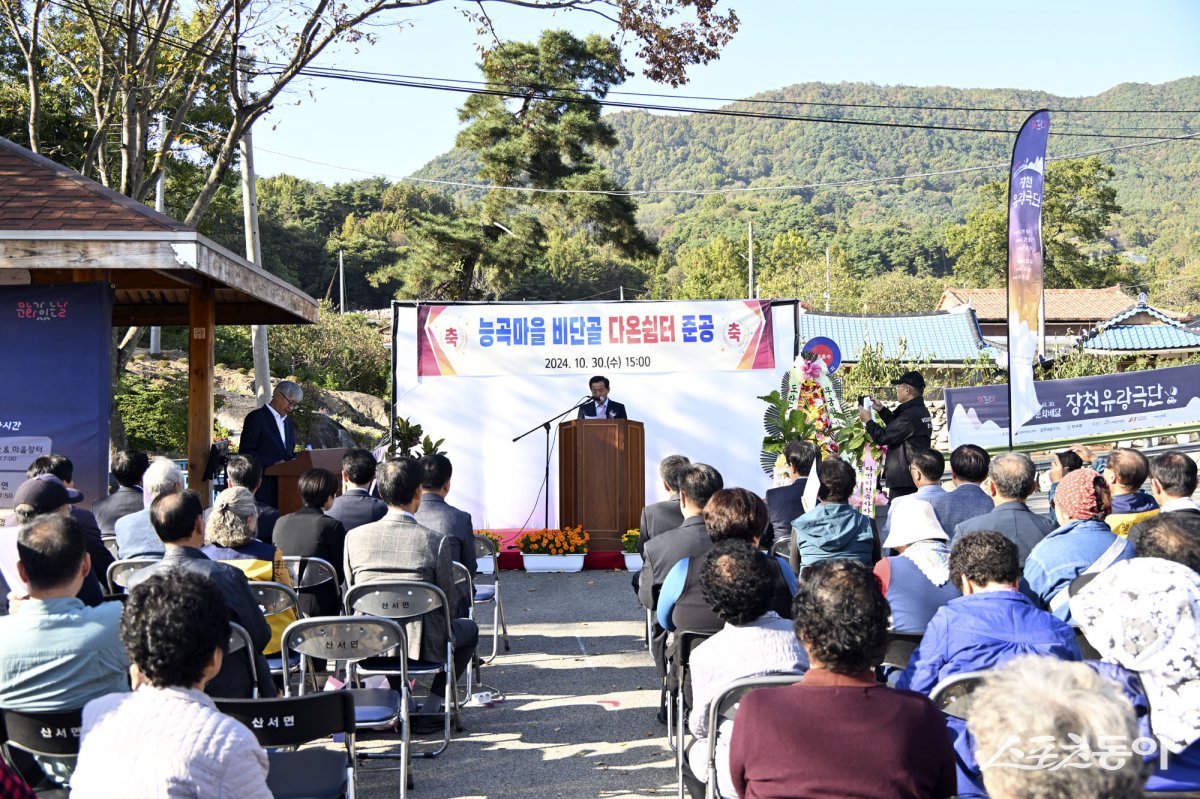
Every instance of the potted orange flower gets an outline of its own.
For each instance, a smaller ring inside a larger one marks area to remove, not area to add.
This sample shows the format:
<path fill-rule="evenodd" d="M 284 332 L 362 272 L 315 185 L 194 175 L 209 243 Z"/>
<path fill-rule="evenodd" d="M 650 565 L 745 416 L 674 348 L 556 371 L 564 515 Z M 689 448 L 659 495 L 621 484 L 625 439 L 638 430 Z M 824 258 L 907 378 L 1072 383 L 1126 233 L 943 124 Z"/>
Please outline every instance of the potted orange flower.
<path fill-rule="evenodd" d="M 498 556 L 503 548 L 503 540 L 499 534 L 493 531 L 483 529 L 479 529 L 474 531 L 476 535 L 484 537 L 488 539 L 495 545 Z M 480 558 L 477 564 L 478 571 L 482 574 L 492 574 L 492 563 L 490 559 Z"/>
<path fill-rule="evenodd" d="M 622 548 L 626 569 L 632 572 L 641 570 L 643 563 L 642 555 L 638 552 L 638 548 L 640 541 L 640 529 L 630 529 L 623 534 L 621 540 Z"/>
<path fill-rule="evenodd" d="M 590 535 L 579 526 L 560 529 L 532 530 L 522 533 L 517 540 L 517 545 L 522 553 L 525 571 L 556 572 L 577 572 L 582 570 L 584 558 L 588 550 Z"/>

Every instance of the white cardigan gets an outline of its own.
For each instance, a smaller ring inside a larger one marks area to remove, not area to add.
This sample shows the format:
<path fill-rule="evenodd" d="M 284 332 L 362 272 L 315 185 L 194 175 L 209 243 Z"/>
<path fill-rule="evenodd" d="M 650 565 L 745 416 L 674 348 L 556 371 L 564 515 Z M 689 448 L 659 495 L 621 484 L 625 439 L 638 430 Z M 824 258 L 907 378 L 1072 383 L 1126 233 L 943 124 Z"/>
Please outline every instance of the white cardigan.
<path fill-rule="evenodd" d="M 210 698 L 198 690 L 179 688 L 159 689 L 145 684 L 133 693 L 105 695 L 90 702 L 84 708 L 80 756 L 71 783 L 72 799 L 99 799 L 106 796 L 127 799 L 272 799 L 266 784 L 269 760 L 249 728 L 218 711 Z"/>

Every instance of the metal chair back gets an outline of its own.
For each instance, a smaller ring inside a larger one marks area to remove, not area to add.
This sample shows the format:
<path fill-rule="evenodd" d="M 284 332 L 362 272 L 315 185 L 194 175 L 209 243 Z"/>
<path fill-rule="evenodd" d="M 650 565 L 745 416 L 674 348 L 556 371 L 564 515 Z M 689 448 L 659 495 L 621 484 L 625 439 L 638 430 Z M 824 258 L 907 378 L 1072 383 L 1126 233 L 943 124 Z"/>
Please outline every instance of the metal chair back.
<path fill-rule="evenodd" d="M 906 668 L 913 652 L 917 649 L 923 637 L 923 633 L 909 633 L 889 631 L 886 648 L 881 664 L 883 666 L 897 668 L 902 670 Z"/>
<path fill-rule="evenodd" d="M 285 660 L 294 652 L 307 657 L 352 663 L 366 658 L 392 655 L 398 649 L 403 654 L 407 641 L 403 627 L 394 620 L 371 616 L 327 616 L 299 620 L 289 625 L 281 639 L 281 653 Z M 301 679 L 300 692 L 304 691 L 304 683 Z M 290 691 L 290 686 L 285 686 L 285 691 Z"/>
<path fill-rule="evenodd" d="M 298 618 L 301 614 L 298 595 L 294 589 L 281 583 L 266 581 L 250 581 L 249 585 L 257 603 L 266 618 L 292 609 L 296 614 Z"/>
<path fill-rule="evenodd" d="M 491 561 L 491 573 L 497 576 L 499 571 L 498 562 L 499 551 L 495 542 L 486 536 L 474 534 L 475 552 L 477 560 L 484 559 Z"/>
<path fill-rule="evenodd" d="M 283 561 L 290 574 L 293 583 L 298 593 L 304 593 L 305 589 L 311 589 L 327 583 L 337 584 L 337 573 L 335 567 L 327 560 L 313 556 L 283 556 Z"/>
<path fill-rule="evenodd" d="M 241 624 L 230 621 L 230 637 L 227 656 L 239 654 L 247 659 L 252 688 L 252 697 L 257 698 L 259 694 L 256 653 L 250 634 Z"/>
<path fill-rule="evenodd" d="M 716 760 L 717 743 L 719 728 L 723 721 L 732 721 L 742 700 L 748 692 L 758 688 L 780 687 L 794 684 L 803 676 L 796 674 L 774 674 L 738 679 L 726 685 L 718 691 L 709 705 L 708 720 L 706 799 L 716 799 L 718 778 Z"/>
<path fill-rule="evenodd" d="M 414 580 L 395 580 L 365 583 L 354 586 L 347 592 L 345 603 L 347 613 L 365 614 L 406 621 L 440 610 L 444 611 L 447 631 L 450 622 L 449 602 L 443 591 L 436 585 Z"/>
<path fill-rule="evenodd" d="M 118 589 L 123 591 L 127 589 L 128 580 L 135 573 L 140 570 L 154 565 L 159 562 L 161 558 L 146 558 L 141 557 L 118 560 L 114 561 L 108 568 L 106 575 L 107 583 L 114 591 Z"/>
<path fill-rule="evenodd" d="M 934 705 L 945 714 L 965 720 L 970 710 L 974 691 L 981 685 L 985 675 L 984 672 L 975 671 L 956 674 L 941 680 L 933 689 L 930 694 L 930 698 Z"/>

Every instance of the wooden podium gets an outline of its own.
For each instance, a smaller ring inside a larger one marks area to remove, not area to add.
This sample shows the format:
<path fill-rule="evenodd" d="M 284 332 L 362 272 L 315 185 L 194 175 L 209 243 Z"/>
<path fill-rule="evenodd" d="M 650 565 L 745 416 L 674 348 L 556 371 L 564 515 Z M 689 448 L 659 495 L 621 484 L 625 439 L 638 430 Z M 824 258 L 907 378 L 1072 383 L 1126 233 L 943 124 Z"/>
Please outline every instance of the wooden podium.
<path fill-rule="evenodd" d="M 305 450 L 298 453 L 294 459 L 277 463 L 266 469 L 264 475 L 277 478 L 278 486 L 278 509 L 281 515 L 287 514 L 298 510 L 303 506 L 298 487 L 299 477 L 306 471 L 312 468 L 324 468 L 336 475 L 340 476 L 342 468 L 341 461 L 347 450 L 343 448 L 329 448 L 331 449 Z"/>
<path fill-rule="evenodd" d="M 591 534 L 590 551 L 621 551 L 621 537 L 626 531 L 637 527 L 645 500 L 644 471 L 644 429 L 641 422 L 619 419 L 584 420 L 567 421 L 559 425 L 560 451 L 559 465 L 560 523 L 562 527 L 581 525 Z"/>

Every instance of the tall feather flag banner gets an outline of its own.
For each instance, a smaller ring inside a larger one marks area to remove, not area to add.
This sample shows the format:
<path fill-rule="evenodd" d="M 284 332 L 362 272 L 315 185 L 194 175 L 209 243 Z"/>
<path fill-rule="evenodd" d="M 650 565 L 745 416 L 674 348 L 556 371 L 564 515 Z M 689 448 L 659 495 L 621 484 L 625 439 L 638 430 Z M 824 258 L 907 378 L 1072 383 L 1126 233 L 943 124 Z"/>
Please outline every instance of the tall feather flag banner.
<path fill-rule="evenodd" d="M 1015 430 L 1036 416 L 1041 409 L 1037 396 L 1033 369 L 1037 354 L 1043 312 L 1044 266 L 1042 215 L 1047 142 L 1050 126 L 1049 111 L 1041 110 L 1030 115 L 1021 127 L 1014 144 L 1009 183 L 1008 254 L 1007 300 L 1008 316 L 1009 445 L 1011 449 Z"/>

